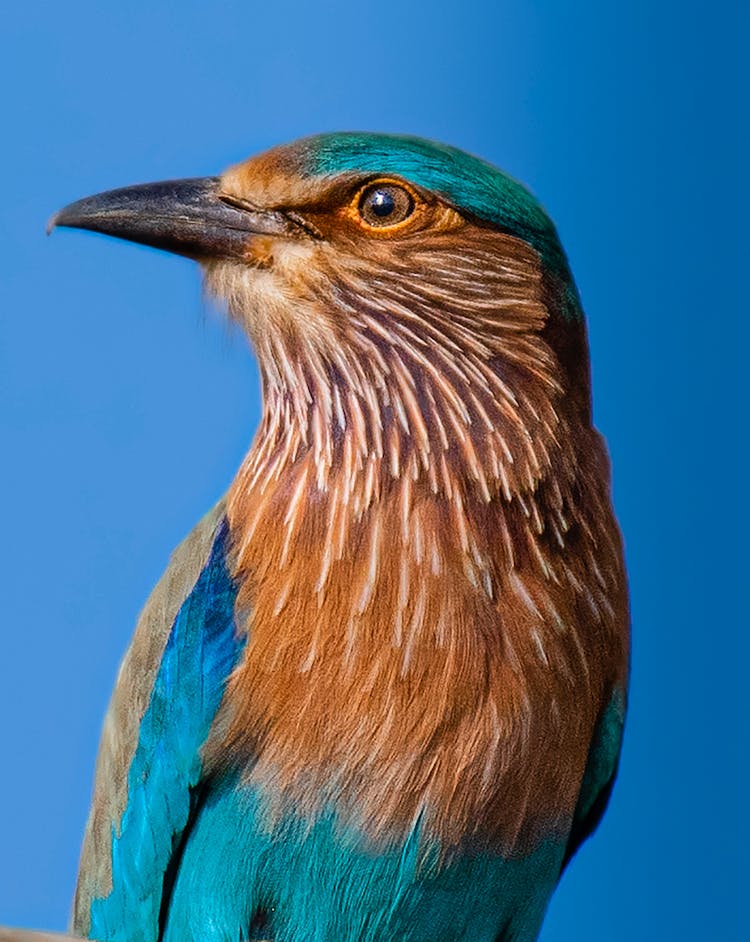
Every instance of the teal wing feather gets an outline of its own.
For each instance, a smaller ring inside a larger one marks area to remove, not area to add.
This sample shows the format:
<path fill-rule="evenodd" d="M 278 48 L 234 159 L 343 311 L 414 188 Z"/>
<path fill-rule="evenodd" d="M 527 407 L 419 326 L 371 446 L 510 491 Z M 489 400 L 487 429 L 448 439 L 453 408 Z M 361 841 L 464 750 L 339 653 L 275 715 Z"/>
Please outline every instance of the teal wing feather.
<path fill-rule="evenodd" d="M 581 845 L 596 829 L 606 809 L 616 777 L 621 749 L 625 715 L 625 693 L 620 690 L 615 690 L 596 726 L 589 753 L 576 809 L 562 865 L 563 870 Z"/>
<path fill-rule="evenodd" d="M 95 798 L 84 844 L 75 905 L 74 929 L 81 934 L 111 942 L 154 942 L 159 936 L 164 887 L 173 854 L 189 819 L 194 790 L 201 776 L 200 751 L 221 700 L 226 679 L 239 658 L 242 646 L 233 621 L 236 589 L 226 563 L 228 528 L 221 506 L 208 516 L 178 551 L 144 613 L 121 671 L 103 737 L 95 787 Z"/>

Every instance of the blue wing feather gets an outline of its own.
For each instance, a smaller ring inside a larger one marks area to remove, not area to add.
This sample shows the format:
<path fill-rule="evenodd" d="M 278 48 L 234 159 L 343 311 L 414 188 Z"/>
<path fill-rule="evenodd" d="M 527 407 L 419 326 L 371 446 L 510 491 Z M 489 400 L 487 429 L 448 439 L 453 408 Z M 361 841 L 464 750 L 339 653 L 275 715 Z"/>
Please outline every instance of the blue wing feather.
<path fill-rule="evenodd" d="M 194 586 L 177 613 L 157 673 L 150 700 L 139 729 L 138 744 L 128 772 L 127 803 L 118 831 L 112 827 L 112 892 L 91 902 L 89 936 L 114 942 L 154 942 L 158 938 L 163 886 L 170 861 L 190 814 L 191 792 L 201 777 L 200 751 L 222 698 L 225 683 L 239 657 L 243 644 L 235 628 L 234 609 L 237 589 L 226 564 L 228 528 L 225 519 L 219 524 L 209 557 Z"/>

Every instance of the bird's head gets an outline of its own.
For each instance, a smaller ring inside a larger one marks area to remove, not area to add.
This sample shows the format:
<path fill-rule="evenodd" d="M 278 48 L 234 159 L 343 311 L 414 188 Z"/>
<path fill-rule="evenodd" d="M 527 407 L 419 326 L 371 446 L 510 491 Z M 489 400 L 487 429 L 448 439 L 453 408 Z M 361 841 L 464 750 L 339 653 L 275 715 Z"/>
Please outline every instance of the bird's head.
<path fill-rule="evenodd" d="M 495 428 L 504 450 L 516 464 L 542 426 L 554 426 L 561 407 L 588 422 L 588 359 L 584 326 L 576 290 L 554 227 L 542 208 L 525 188 L 489 164 L 456 149 L 416 138 L 360 133 L 338 133 L 312 137 L 268 151 L 213 178 L 179 180 L 115 190 L 73 203 L 56 215 L 51 224 L 90 229 L 186 255 L 202 263 L 209 292 L 223 301 L 251 338 L 261 365 L 267 407 L 298 422 L 304 442 L 317 436 L 316 452 L 330 463 L 339 430 L 360 426 L 361 449 L 383 453 L 382 430 L 390 423 L 401 428 L 423 457 L 450 449 L 459 425 L 485 435 Z M 534 478 L 538 456 L 526 457 L 526 475 Z"/>

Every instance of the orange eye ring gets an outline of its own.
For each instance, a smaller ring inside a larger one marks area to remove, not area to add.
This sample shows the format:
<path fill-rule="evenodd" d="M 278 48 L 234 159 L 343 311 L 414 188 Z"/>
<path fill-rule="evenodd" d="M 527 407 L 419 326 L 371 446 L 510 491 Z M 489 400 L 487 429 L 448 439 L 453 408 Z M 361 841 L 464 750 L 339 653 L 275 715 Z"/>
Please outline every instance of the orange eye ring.
<path fill-rule="evenodd" d="M 359 224 L 367 230 L 389 234 L 404 227 L 412 221 L 418 206 L 418 198 L 416 193 L 401 181 L 386 178 L 369 182 L 359 190 L 352 204 L 353 213 Z"/>

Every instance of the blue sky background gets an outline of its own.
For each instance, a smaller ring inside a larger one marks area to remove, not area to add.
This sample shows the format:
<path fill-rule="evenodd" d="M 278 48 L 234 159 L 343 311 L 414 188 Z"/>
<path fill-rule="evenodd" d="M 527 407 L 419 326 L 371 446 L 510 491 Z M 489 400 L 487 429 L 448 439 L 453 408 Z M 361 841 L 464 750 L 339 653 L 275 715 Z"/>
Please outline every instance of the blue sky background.
<path fill-rule="evenodd" d="M 198 270 L 189 262 L 94 236 L 63 232 L 45 240 L 45 218 L 70 199 L 127 183 L 212 173 L 264 147 L 319 130 L 361 128 L 415 133 L 448 141 L 498 163 L 533 187 L 558 222 L 590 322 L 597 421 L 612 449 L 616 503 L 626 540 L 632 589 L 634 640 L 632 705 L 619 784 L 604 824 L 570 869 L 552 903 L 542 940 L 737 940 L 747 938 L 748 816 L 747 354 L 747 142 L 739 124 L 747 121 L 746 23 L 737 3 L 632 2 L 442 2 L 337 4 L 220 2 L 28 3 L 5 6 L 0 41 L 3 135 L 0 157 L 0 412 L 2 500 L 0 670 L 0 922 L 62 929 L 67 921 L 100 724 L 117 666 L 143 601 L 177 542 L 226 488 L 251 438 L 259 413 L 257 374 L 247 347 L 201 301 Z"/>

